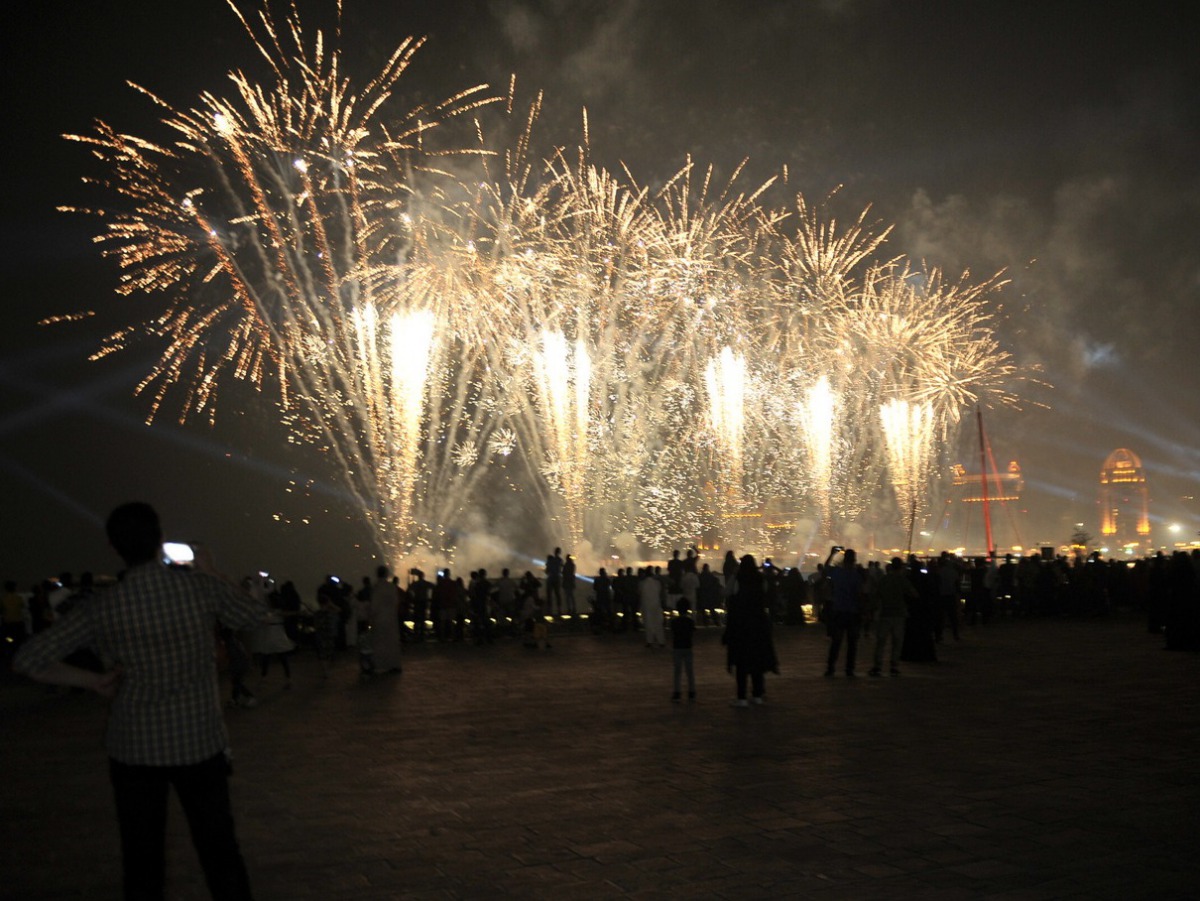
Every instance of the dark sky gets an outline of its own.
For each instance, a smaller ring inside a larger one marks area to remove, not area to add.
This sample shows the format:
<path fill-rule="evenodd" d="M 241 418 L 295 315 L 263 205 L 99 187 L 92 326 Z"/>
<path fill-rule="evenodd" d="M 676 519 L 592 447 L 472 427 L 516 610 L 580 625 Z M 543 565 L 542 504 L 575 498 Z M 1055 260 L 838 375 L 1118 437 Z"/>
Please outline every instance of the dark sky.
<path fill-rule="evenodd" d="M 793 185 L 817 201 L 839 186 L 835 204 L 897 226 L 889 249 L 981 278 L 1003 269 L 1011 282 L 1001 295 L 1004 345 L 1054 387 L 1022 392 L 1050 408 L 989 414 L 989 432 L 998 460 L 1019 459 L 1028 479 L 1025 545 L 1063 542 L 1076 521 L 1097 534 L 1096 481 L 1106 455 L 1119 446 L 1140 453 L 1150 481 L 1156 536 L 1164 543 L 1174 522 L 1190 537 L 1200 532 L 1200 505 L 1187 499 L 1200 489 L 1200 254 L 1200 56 L 1193 45 L 1200 21 L 1191 4 L 841 0 L 671 0 L 432 2 L 345 0 L 344 41 L 351 64 L 366 75 L 409 33 L 429 38 L 403 83 L 412 98 L 436 98 L 482 81 L 503 87 L 514 72 L 524 93 L 548 92 L 541 133 L 556 144 L 577 142 L 581 107 L 588 107 L 595 156 L 606 163 L 624 161 L 645 184 L 671 175 L 689 154 L 726 172 L 749 156 L 748 182 L 788 166 Z M 159 505 L 172 535 L 209 541 L 232 573 L 265 567 L 310 583 L 323 568 L 367 572 L 366 537 L 325 473 L 261 416 L 252 396 L 227 406 L 218 425 L 143 424 L 148 405 L 132 393 L 154 355 L 150 347 L 89 364 L 85 357 L 114 326 L 140 318 L 147 306 L 113 295 L 117 274 L 90 243 L 95 221 L 54 212 L 56 205 L 96 201 L 79 179 L 95 171 L 85 150 L 59 138 L 100 118 L 129 133 L 154 133 L 154 109 L 124 81 L 141 83 L 177 106 L 189 106 L 200 89 L 223 90 L 225 71 L 258 65 L 254 50 L 222 0 L 176 0 L 171 3 L 50 0 L 6 12 L 4 43 L 7 178 L 3 181 L 3 349 L 0 358 L 0 468 L 5 500 L 0 525 L 0 576 L 28 581 L 61 569 L 114 569 L 98 526 L 111 505 L 137 496 Z M 84 324 L 37 326 L 44 316 L 86 309 L 99 314 Z M 328 20 L 333 4 L 304 2 L 301 10 Z"/>

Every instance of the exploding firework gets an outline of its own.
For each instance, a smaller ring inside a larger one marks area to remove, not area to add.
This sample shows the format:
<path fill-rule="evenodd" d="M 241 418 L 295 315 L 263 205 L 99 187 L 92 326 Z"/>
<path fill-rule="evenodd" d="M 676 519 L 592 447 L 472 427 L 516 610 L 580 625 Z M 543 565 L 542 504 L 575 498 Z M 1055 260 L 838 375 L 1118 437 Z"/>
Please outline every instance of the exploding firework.
<path fill-rule="evenodd" d="M 155 97 L 173 141 L 154 143 L 101 126 L 83 140 L 107 166 L 106 185 L 127 201 L 120 211 L 105 210 L 101 244 L 124 268 L 120 291 L 161 293 L 163 309 L 151 322 L 111 335 L 97 356 L 122 349 L 143 331 L 166 343 L 160 360 L 138 389 L 151 395 L 150 419 L 175 403 L 182 418 L 215 416 L 219 387 L 232 377 L 272 391 L 287 427 L 329 454 L 392 562 L 419 544 L 445 548 L 483 494 L 505 481 L 542 515 L 548 530 L 604 548 L 617 533 L 633 532 L 653 547 L 667 548 L 710 529 L 731 533 L 729 522 L 780 498 L 814 513 L 826 532 L 867 510 L 890 472 L 895 491 L 918 492 L 937 448 L 923 448 L 921 467 L 898 476 L 889 428 L 874 411 L 892 400 L 922 411 L 921 428 L 942 444 L 952 439 L 961 409 L 982 399 L 1006 400 L 1015 368 L 995 339 L 987 298 L 1001 283 L 954 283 L 898 260 L 876 261 L 888 231 L 871 232 L 864 214 L 844 227 L 798 198 L 786 208 L 766 202 L 775 181 L 744 191 L 738 172 L 722 183 L 690 160 L 656 192 L 593 164 L 585 146 L 536 159 L 531 150 L 537 100 L 514 147 L 491 147 L 481 123 L 494 99 L 480 86 L 396 117 L 391 96 L 421 42 L 406 41 L 362 90 L 351 90 L 335 36 L 307 36 L 294 12 L 281 24 L 265 9 L 254 22 L 238 16 L 271 67 L 273 80 L 262 86 L 235 71 L 229 98 L 205 92 L 194 109 L 178 110 Z M 470 141 L 434 146 L 452 120 L 472 122 Z M 493 108 L 498 116 L 514 113 L 513 89 Z"/>
<path fill-rule="evenodd" d="M 798 406 L 801 426 L 800 438 L 807 453 L 812 476 L 812 491 L 825 536 L 830 536 L 835 449 L 834 442 L 838 420 L 838 396 L 831 390 L 827 375 L 822 375 L 813 386 L 806 391 L 805 398 Z"/>
<path fill-rule="evenodd" d="M 540 413 L 541 430 L 550 449 L 547 475 L 563 499 L 568 514 L 567 527 L 575 546 L 585 538 L 581 513 L 589 502 L 587 488 L 591 473 L 589 449 L 591 445 L 591 363 L 588 349 L 582 337 L 577 338 L 572 349 L 560 332 L 545 332 L 541 335 L 543 348 L 534 358 L 536 378 L 536 405 Z"/>
<path fill-rule="evenodd" d="M 934 417 L 931 401 L 913 402 L 893 399 L 880 407 L 880 416 L 888 462 L 888 470 L 899 510 L 907 525 L 908 531 L 907 548 L 911 551 L 913 530 L 933 460 Z"/>
<path fill-rule="evenodd" d="M 279 413 L 298 439 L 313 443 L 332 457 L 358 507 L 371 519 L 382 550 L 393 556 L 405 546 L 436 534 L 452 516 L 447 507 L 468 483 L 471 467 L 460 465 L 472 440 L 486 439 L 486 423 L 475 421 L 474 379 L 485 358 L 474 335 L 457 332 L 437 284 L 401 276 L 380 279 L 377 262 L 386 255 L 408 254 L 418 270 L 430 244 L 454 241 L 432 214 L 410 230 L 416 174 L 431 171 L 438 158 L 422 146 L 433 125 L 489 102 L 476 87 L 431 108 L 419 107 L 384 129 L 377 118 L 421 42 L 405 41 L 361 92 L 350 92 L 337 46 L 319 33 L 309 39 L 295 15 L 281 25 L 265 9 L 256 24 L 241 20 L 274 72 L 274 84 L 264 88 L 235 71 L 231 98 L 204 93 L 195 109 L 177 110 L 142 89 L 164 110 L 163 124 L 177 136 L 168 146 L 117 133 L 105 125 L 83 140 L 109 165 L 107 184 L 127 201 L 124 211 L 105 213 L 108 224 L 97 240 L 124 268 L 121 293 L 156 292 L 167 298 L 161 313 L 143 328 L 166 343 L 161 359 L 137 389 L 152 394 L 149 419 L 159 414 L 173 389 L 183 388 L 179 420 L 195 415 L 215 416 L 218 387 L 229 377 L 276 390 Z M 131 327 L 109 337 L 97 357 L 126 346 L 139 331 Z"/>

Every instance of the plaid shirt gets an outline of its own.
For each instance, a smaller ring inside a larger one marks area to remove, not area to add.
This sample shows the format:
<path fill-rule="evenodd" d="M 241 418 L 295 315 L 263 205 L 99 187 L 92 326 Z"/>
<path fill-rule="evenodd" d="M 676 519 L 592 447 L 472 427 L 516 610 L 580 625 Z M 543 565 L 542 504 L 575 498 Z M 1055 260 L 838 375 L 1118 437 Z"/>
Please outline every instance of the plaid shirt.
<path fill-rule="evenodd" d="M 123 673 L 112 705 L 106 736 L 106 747 L 111 758 L 126 764 L 163 766 L 192 764 L 209 758 L 227 748 L 227 735 L 221 709 L 215 661 L 217 619 L 234 630 L 258 622 L 266 606 L 226 582 L 210 575 L 174 570 L 154 561 L 130 569 L 118 585 L 84 602 L 52 626 L 24 644 L 14 661 L 14 668 L 25 673 L 36 672 L 81 647 L 90 647 Z"/>

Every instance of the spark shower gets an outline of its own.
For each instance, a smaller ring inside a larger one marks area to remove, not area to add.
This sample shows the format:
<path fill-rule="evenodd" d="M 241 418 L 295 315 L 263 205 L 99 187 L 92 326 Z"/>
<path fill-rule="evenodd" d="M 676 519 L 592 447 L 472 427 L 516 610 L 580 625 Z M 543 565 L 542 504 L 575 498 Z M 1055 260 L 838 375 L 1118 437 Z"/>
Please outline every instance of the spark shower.
<path fill-rule="evenodd" d="M 1002 282 L 970 283 L 883 253 L 888 229 L 871 229 L 864 213 L 842 224 L 794 194 L 785 204 L 766 199 L 787 191 L 785 176 L 748 190 L 690 161 L 655 191 L 591 162 L 586 133 L 580 147 L 537 156 L 531 147 L 540 99 L 517 111 L 513 88 L 498 98 L 482 86 L 397 114 L 397 87 L 422 42 L 406 39 L 374 77 L 358 87 L 347 75 L 340 34 L 306 33 L 294 9 L 281 21 L 266 7 L 251 18 L 232 7 L 271 73 L 262 83 L 234 70 L 228 94 L 206 92 L 189 108 L 177 108 L 138 87 L 160 110 L 165 142 L 120 133 L 102 122 L 80 140 L 101 160 L 108 206 L 89 210 L 105 223 L 96 240 L 123 268 L 119 292 L 162 298 L 157 316 L 109 336 L 97 358 L 148 337 L 163 344 L 162 356 L 138 388 L 149 397 L 149 420 L 168 411 L 214 421 L 220 387 L 235 378 L 258 387 L 293 437 L 329 455 L 386 560 L 397 562 L 416 547 L 448 552 L 469 515 L 500 493 L 572 545 L 603 549 L 622 533 L 664 550 L 711 530 L 745 546 L 763 547 L 756 514 L 771 506 L 799 511 L 824 535 L 874 509 L 910 527 L 939 453 L 954 436 L 961 412 L 977 402 L 1008 403 L 1016 368 L 996 339 L 989 297 Z M 517 140 L 494 145 L 487 126 L 516 122 Z"/>

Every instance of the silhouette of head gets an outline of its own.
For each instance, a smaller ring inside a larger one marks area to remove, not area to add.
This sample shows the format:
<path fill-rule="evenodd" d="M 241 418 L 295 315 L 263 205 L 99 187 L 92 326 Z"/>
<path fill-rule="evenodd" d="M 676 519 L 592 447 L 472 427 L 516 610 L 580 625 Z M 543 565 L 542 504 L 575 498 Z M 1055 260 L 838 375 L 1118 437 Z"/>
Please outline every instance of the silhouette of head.
<path fill-rule="evenodd" d="M 162 532 L 157 512 L 148 503 L 132 502 L 117 507 L 110 514 L 106 523 L 106 533 L 110 543 L 128 567 L 155 560 L 161 552 Z"/>

